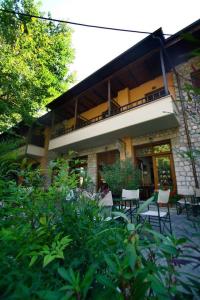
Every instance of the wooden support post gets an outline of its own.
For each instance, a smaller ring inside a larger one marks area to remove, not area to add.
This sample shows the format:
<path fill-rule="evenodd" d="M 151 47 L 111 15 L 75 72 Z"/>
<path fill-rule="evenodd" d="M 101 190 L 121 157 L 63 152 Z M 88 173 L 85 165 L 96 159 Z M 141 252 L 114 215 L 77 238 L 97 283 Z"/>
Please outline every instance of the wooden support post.
<path fill-rule="evenodd" d="M 110 117 L 111 113 L 111 84 L 109 79 L 108 81 L 108 114 Z"/>
<path fill-rule="evenodd" d="M 161 67 L 163 79 L 164 87 L 166 96 L 167 94 L 168 96 L 168 92 L 169 93 L 167 80 L 165 67 L 164 60 L 163 51 L 164 50 L 160 49 L 160 57 Z"/>
<path fill-rule="evenodd" d="M 75 99 L 75 104 L 74 119 L 74 129 L 76 129 L 77 123 L 78 109 L 78 98 Z"/>

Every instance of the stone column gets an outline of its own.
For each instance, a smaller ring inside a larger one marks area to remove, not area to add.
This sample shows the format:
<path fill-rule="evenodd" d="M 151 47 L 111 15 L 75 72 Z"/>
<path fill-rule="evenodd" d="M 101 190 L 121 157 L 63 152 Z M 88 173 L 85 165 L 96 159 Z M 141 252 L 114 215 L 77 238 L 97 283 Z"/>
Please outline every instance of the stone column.
<path fill-rule="evenodd" d="M 97 154 L 95 153 L 91 153 L 93 154 L 88 154 L 87 169 L 88 167 L 88 174 L 92 179 L 93 183 L 94 183 L 96 187 L 97 185 L 97 174 L 98 170 L 97 165 Z"/>
<path fill-rule="evenodd" d="M 119 146 L 120 156 L 120 160 L 125 160 L 126 158 L 130 158 L 134 163 L 134 156 L 132 142 L 132 138 L 130 137 L 124 137 L 123 139 L 119 140 L 120 148 Z"/>

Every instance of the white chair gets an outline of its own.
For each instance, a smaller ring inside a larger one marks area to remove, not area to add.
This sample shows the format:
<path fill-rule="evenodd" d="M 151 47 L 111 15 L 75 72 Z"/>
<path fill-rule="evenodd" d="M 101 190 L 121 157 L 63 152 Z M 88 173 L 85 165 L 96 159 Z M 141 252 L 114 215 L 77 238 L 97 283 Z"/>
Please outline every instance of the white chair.
<path fill-rule="evenodd" d="M 139 206 L 139 189 L 135 190 L 129 190 L 123 189 L 122 192 L 122 201 L 120 201 L 120 208 L 124 209 L 125 212 L 127 216 L 129 216 L 131 220 L 132 223 L 133 219 L 133 216 L 136 212 Z"/>
<path fill-rule="evenodd" d="M 113 204 L 112 192 L 110 190 L 103 198 L 99 200 L 99 205 L 102 209 L 102 212 L 105 219 L 106 217 L 106 221 L 107 220 L 111 219 L 111 215 Z"/>
<path fill-rule="evenodd" d="M 100 198 L 99 205 L 99 206 L 110 207 L 111 207 L 113 206 L 113 202 L 112 193 L 110 190 L 101 200 Z"/>
<path fill-rule="evenodd" d="M 146 221 L 148 218 L 149 223 L 155 226 L 159 227 L 160 233 L 164 233 L 165 227 L 171 234 L 172 232 L 171 221 L 169 207 L 169 202 L 170 190 L 164 190 L 166 191 L 160 190 L 158 192 L 158 197 L 156 203 L 156 210 L 148 208 L 148 210 L 139 214 L 140 218 L 140 220 Z M 166 206 L 167 210 L 166 209 L 161 211 L 160 206 L 162 205 Z M 167 224 L 169 224 L 169 228 L 168 229 Z"/>

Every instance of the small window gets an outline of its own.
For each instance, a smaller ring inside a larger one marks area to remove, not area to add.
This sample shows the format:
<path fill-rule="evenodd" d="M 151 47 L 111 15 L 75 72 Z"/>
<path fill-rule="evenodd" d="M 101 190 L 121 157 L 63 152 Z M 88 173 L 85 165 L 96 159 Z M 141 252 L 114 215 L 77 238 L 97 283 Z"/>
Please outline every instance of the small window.
<path fill-rule="evenodd" d="M 145 95 L 146 102 L 150 102 L 156 100 L 165 96 L 166 94 L 164 88 L 159 88 L 161 89 L 158 89 L 146 94 Z"/>
<path fill-rule="evenodd" d="M 193 72 L 192 71 L 191 76 L 192 84 L 194 88 L 200 88 L 200 70 L 197 71 Z"/>

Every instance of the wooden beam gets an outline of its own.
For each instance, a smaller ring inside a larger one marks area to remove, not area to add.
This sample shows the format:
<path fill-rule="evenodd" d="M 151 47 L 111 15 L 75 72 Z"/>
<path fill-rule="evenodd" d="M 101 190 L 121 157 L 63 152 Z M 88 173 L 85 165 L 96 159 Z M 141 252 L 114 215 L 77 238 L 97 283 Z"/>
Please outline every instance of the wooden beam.
<path fill-rule="evenodd" d="M 120 84 L 123 89 L 127 87 L 121 82 L 122 81 L 118 78 L 120 77 L 115 77 L 114 80 L 119 84 Z"/>
<path fill-rule="evenodd" d="M 92 92 L 93 92 L 95 96 L 99 97 L 100 99 L 105 101 L 105 96 L 104 96 L 95 90 L 92 90 Z"/>
<path fill-rule="evenodd" d="M 140 83 L 137 79 L 133 73 L 131 69 L 128 68 L 128 72 L 136 84 L 136 85 L 140 85 Z"/>
<path fill-rule="evenodd" d="M 94 102 L 92 97 L 91 99 L 91 97 L 87 95 L 86 98 L 87 101 L 91 104 L 95 106 L 97 105 L 95 101 Z M 89 105 L 89 107 L 90 107 L 90 106 Z"/>

